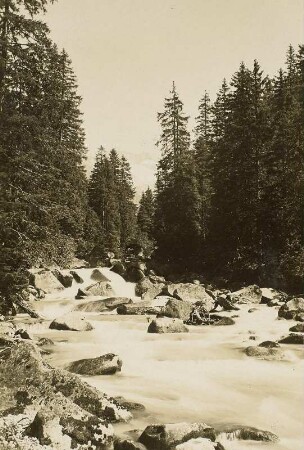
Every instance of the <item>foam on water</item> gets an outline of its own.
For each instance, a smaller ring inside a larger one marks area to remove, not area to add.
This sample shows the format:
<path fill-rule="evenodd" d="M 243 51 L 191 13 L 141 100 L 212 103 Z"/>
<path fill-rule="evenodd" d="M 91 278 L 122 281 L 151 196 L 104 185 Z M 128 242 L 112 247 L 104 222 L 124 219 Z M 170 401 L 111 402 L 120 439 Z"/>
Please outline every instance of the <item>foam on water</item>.
<path fill-rule="evenodd" d="M 131 423 L 116 425 L 117 433 L 123 433 L 133 429 L 143 429 L 150 423 L 187 422 L 205 422 L 221 430 L 233 425 L 251 426 L 270 431 L 278 435 L 281 441 L 274 443 L 230 440 L 225 434 L 220 435 L 226 450 L 260 449 L 266 445 L 269 450 L 299 450 L 303 448 L 304 398 L 304 366 L 303 353 L 299 346 L 288 345 L 282 346 L 287 353 L 287 361 L 265 361 L 245 356 L 244 349 L 250 345 L 256 345 L 265 340 L 276 340 L 287 334 L 294 321 L 277 320 L 277 309 L 258 304 L 256 312 L 247 313 L 252 305 L 242 305 L 240 310 L 226 315 L 238 315 L 235 325 L 219 327 L 207 326 L 190 327 L 189 334 L 147 334 L 149 316 L 120 316 L 113 314 L 87 314 L 88 320 L 94 324 L 94 330 L 87 332 L 75 332 L 40 329 L 38 335 L 52 338 L 56 343 L 53 354 L 49 356 L 50 363 L 57 367 L 64 367 L 74 359 L 94 357 L 111 352 L 118 354 L 123 360 L 122 372 L 113 376 L 84 377 L 88 383 L 113 396 L 123 396 L 129 400 L 144 404 L 147 412 L 136 416 Z M 134 296 L 134 286 L 127 284 L 122 278 L 106 269 L 101 272 L 111 280 L 114 290 L 120 296 Z M 75 303 L 73 299 L 61 298 L 45 300 L 53 302 L 53 313 L 59 309 Z M 87 269 L 81 269 L 80 276 L 91 282 Z"/>

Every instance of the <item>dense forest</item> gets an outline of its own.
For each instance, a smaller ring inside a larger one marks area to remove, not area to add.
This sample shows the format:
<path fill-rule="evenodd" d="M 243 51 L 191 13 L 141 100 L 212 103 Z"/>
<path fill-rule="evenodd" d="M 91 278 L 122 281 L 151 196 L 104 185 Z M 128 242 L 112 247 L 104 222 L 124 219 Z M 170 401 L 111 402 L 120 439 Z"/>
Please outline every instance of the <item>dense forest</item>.
<path fill-rule="evenodd" d="M 54 265 L 67 266 L 74 256 L 102 264 L 107 254 L 112 253 L 118 258 L 123 258 L 129 245 L 139 243 L 154 267 L 167 271 L 204 273 L 211 279 L 218 277 L 261 283 L 301 292 L 304 267 L 302 239 L 304 88 L 304 47 L 288 49 L 285 67 L 272 79 L 265 75 L 256 60 L 250 69 L 242 62 L 230 82 L 224 80 L 213 104 L 206 91 L 200 100 L 195 130 L 190 134 L 188 119 L 174 84 L 158 118 L 161 130 L 158 146 L 163 153 L 158 165 L 156 187 L 143 192 L 138 206 L 134 202 L 135 190 L 128 161 L 115 150 L 108 152 L 100 147 L 93 170 L 88 179 L 85 169 L 86 146 L 76 79 L 67 53 L 52 42 L 48 28 L 40 19 L 48 0 L 5 0 L 0 3 L 0 182 L 1 195 L 0 226 L 0 296 L 9 304 L 28 284 L 27 268 Z"/>

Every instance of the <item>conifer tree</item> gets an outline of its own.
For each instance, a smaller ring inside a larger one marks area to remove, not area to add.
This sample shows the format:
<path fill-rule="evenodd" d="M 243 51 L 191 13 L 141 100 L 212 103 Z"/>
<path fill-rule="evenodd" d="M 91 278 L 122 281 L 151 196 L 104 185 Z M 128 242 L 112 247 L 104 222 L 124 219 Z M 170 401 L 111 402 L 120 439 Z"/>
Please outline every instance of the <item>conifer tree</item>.
<path fill-rule="evenodd" d="M 198 189 L 193 154 L 189 148 L 190 140 L 187 128 L 188 117 L 183 114 L 183 104 L 179 98 L 173 82 L 173 86 L 170 97 L 165 99 L 164 112 L 157 115 L 162 129 L 161 137 L 158 143 L 162 151 L 162 157 L 159 162 L 157 172 L 155 223 L 155 233 L 159 257 L 186 267 L 194 263 L 194 256 L 199 244 L 201 224 L 201 204 Z"/>

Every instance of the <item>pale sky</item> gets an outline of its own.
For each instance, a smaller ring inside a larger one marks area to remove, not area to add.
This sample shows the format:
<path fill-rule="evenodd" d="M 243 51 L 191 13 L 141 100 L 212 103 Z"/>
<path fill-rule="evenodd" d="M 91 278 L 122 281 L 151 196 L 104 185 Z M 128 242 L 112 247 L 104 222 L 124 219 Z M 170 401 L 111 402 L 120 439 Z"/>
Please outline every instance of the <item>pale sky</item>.
<path fill-rule="evenodd" d="M 49 8 L 45 18 L 51 29 L 52 39 L 70 55 L 79 85 L 79 93 L 83 97 L 82 108 L 88 148 L 88 167 L 92 166 L 97 148 L 101 145 L 108 149 L 114 148 L 129 159 L 132 167 L 135 184 L 139 190 L 153 184 L 154 165 L 160 156 L 155 144 L 160 134 L 156 113 L 162 111 L 164 98 L 168 94 L 174 79 L 186 113 L 191 116 L 190 129 L 197 112 L 198 102 L 206 89 L 213 99 L 225 76 L 229 81 L 243 59 L 249 66 L 257 58 L 265 72 L 272 76 L 283 65 L 287 48 L 290 43 L 296 47 L 303 42 L 304 0 L 60 0 Z"/>

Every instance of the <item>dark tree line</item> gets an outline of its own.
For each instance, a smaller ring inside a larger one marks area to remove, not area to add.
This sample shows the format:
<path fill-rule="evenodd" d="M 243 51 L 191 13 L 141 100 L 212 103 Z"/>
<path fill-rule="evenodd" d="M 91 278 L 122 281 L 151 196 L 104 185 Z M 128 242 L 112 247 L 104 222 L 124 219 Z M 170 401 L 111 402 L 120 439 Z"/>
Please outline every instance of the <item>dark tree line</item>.
<path fill-rule="evenodd" d="M 158 248 L 157 255 L 160 260 L 179 265 L 182 270 L 205 270 L 212 276 L 221 275 L 237 280 L 263 282 L 295 290 L 302 290 L 304 262 L 302 242 L 303 178 L 303 119 L 304 109 L 303 98 L 304 86 L 303 47 L 296 53 L 291 46 L 288 50 L 285 70 L 281 70 L 273 80 L 265 75 L 256 60 L 250 70 L 243 62 L 228 85 L 225 79 L 213 105 L 206 91 L 201 100 L 192 144 L 187 129 L 188 117 L 183 114 L 183 105 L 177 93 L 174 84 L 169 98 L 165 100 L 164 112 L 157 117 L 163 130 L 159 143 L 162 150 L 162 157 L 158 165 L 156 195 L 155 234 Z"/>
<path fill-rule="evenodd" d="M 77 83 L 66 51 L 60 51 L 50 39 L 48 27 L 37 18 L 48 2 L 44 0 L 3 0 L 0 4 L 0 159 L 1 163 L 0 176 L 1 201 L 0 218 L 0 295 L 7 298 L 18 294 L 26 284 L 25 268 L 45 264 L 55 264 L 64 265 L 73 257 L 82 239 L 87 207 L 86 190 L 86 180 L 83 162 L 86 153 L 81 115 L 79 108 L 81 98 L 77 95 Z"/>

